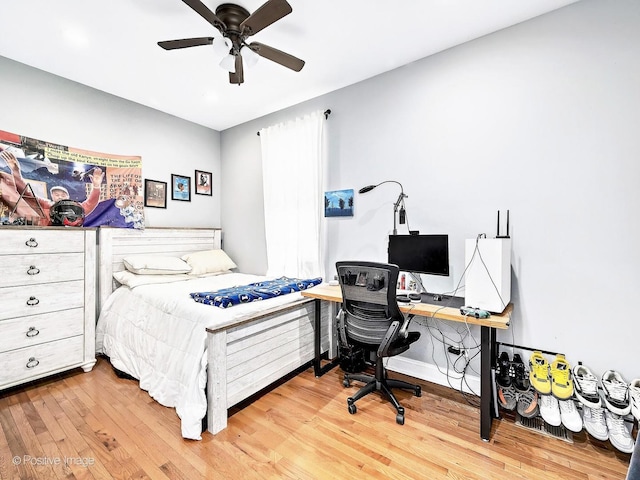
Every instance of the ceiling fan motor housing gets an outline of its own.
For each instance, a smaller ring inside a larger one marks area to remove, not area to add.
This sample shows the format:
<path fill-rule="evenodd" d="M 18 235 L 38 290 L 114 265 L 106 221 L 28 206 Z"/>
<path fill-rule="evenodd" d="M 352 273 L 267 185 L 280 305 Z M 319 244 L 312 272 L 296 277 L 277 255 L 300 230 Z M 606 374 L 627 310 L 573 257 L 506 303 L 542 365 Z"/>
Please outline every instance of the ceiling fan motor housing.
<path fill-rule="evenodd" d="M 223 22 L 226 28 L 226 33 L 234 33 L 239 35 L 241 33 L 240 25 L 250 14 L 246 9 L 234 4 L 226 3 L 218 6 L 215 11 L 216 16 Z"/>

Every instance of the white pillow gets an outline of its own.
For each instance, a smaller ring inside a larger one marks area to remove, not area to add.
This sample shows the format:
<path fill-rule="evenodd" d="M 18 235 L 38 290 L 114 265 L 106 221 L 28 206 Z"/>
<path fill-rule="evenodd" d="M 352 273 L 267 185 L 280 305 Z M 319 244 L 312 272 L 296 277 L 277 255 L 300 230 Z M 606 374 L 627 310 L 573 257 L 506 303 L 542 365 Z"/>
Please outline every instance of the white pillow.
<path fill-rule="evenodd" d="M 186 275 L 191 279 L 203 278 L 207 278 L 225 274 L 233 273 L 232 272 L 231 270 L 222 270 L 224 271 L 212 272 L 198 274 L 194 274 L 190 273 Z"/>
<path fill-rule="evenodd" d="M 130 288 L 134 288 L 138 286 L 152 284 L 169 283 L 178 281 L 191 280 L 190 276 L 184 273 L 180 274 L 160 275 L 156 274 L 150 275 L 140 275 L 124 270 L 125 271 L 115 272 L 113 274 L 114 279 L 121 284 L 129 287 Z"/>
<path fill-rule="evenodd" d="M 237 266 L 222 249 L 215 249 L 187 254 L 181 257 L 191 268 L 190 275 L 199 275 L 207 273 L 211 273 L 222 272 L 233 268 L 237 268 Z"/>
<path fill-rule="evenodd" d="M 186 273 L 191 272 L 191 267 L 184 261 L 178 257 L 151 255 L 132 255 L 124 258 L 123 261 L 126 269 L 136 274 L 149 275 L 160 275 Z"/>

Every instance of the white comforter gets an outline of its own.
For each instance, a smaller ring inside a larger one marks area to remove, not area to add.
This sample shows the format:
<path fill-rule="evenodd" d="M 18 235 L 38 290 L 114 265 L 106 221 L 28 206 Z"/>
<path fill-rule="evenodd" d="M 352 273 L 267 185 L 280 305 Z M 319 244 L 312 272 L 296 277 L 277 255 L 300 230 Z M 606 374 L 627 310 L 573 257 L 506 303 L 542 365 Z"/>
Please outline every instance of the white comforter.
<path fill-rule="evenodd" d="M 238 285 L 242 285 L 266 279 L 265 277 L 235 273 L 172 283 L 139 286 L 135 288 L 120 287 L 110 296 L 102 309 L 97 323 L 96 340 L 96 352 L 106 354 L 114 367 L 138 379 L 141 387 L 162 405 L 175 408 L 181 420 L 182 437 L 201 440 L 201 422 L 206 412 L 206 328 L 210 326 L 226 326 L 261 310 L 293 302 L 301 298 L 300 293 L 294 293 L 271 299 L 223 309 L 195 302 L 188 294 L 194 292 L 211 291 Z"/>

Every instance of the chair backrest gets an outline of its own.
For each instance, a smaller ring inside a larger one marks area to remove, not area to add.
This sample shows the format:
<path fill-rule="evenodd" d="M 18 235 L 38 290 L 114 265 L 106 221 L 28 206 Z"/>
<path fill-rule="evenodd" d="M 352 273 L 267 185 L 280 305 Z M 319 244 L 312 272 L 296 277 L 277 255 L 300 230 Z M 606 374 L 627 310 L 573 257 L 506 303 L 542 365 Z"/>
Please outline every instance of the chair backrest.
<path fill-rule="evenodd" d="M 398 306 L 396 298 L 396 289 L 399 272 L 398 266 L 390 264 L 358 261 L 341 261 L 336 263 L 337 272 L 342 292 L 347 336 L 357 342 L 372 345 L 380 345 L 384 339 L 393 321 L 404 322 L 404 317 Z"/>

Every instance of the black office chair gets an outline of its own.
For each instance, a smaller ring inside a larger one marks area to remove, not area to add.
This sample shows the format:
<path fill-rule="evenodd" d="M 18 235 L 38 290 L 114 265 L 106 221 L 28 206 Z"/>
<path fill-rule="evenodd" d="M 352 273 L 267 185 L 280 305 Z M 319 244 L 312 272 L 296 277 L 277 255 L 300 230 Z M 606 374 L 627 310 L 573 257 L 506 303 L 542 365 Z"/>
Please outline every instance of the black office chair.
<path fill-rule="evenodd" d="M 345 373 L 343 385 L 349 387 L 353 379 L 367 384 L 347 400 L 349 414 L 355 414 L 357 410 L 355 401 L 374 391 L 381 391 L 397 410 L 396 423 L 404 425 L 404 410 L 390 389 L 397 388 L 412 390 L 417 397 L 421 397 L 421 387 L 407 382 L 387 378 L 387 372 L 383 363 L 384 358 L 397 355 L 407 350 L 412 343 L 418 340 L 420 333 L 407 331 L 412 315 L 405 317 L 398 307 L 396 296 L 396 288 L 399 272 L 398 266 L 389 264 L 353 261 L 343 261 L 335 263 L 342 292 L 343 302 L 338 317 L 338 329 L 341 343 L 361 347 L 370 352 L 372 361 L 375 353 L 375 375 Z"/>

